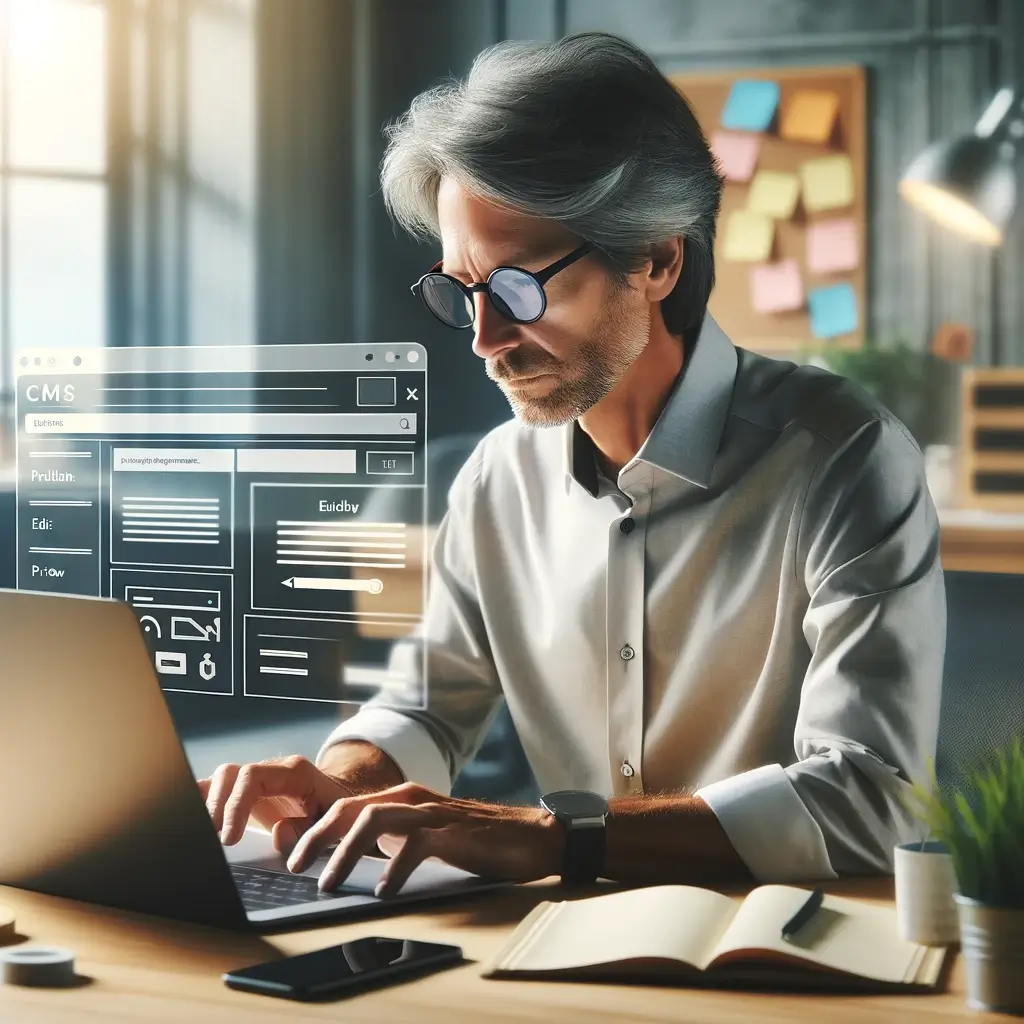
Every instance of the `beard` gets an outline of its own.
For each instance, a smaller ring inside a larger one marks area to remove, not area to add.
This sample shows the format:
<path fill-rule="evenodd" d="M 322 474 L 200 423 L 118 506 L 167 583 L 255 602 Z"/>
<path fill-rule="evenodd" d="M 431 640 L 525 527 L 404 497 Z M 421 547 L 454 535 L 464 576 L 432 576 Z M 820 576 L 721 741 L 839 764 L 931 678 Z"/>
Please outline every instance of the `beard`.
<path fill-rule="evenodd" d="M 586 334 L 587 340 L 576 346 L 569 357 L 560 360 L 542 349 L 521 347 L 487 363 L 486 372 L 502 389 L 516 418 L 531 427 L 553 427 L 566 425 L 578 419 L 611 392 L 646 346 L 650 336 L 651 316 L 649 306 L 642 311 L 626 307 L 625 295 L 615 295 Z M 534 396 L 520 391 L 505 382 L 510 378 L 543 374 L 551 374 L 552 378 L 546 382 L 550 390 Z"/>

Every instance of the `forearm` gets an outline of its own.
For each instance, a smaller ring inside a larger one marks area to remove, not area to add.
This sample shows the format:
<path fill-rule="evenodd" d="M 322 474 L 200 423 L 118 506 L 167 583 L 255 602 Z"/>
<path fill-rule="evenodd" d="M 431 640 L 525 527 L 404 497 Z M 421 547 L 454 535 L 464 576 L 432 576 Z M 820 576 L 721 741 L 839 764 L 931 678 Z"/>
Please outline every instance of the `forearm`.
<path fill-rule="evenodd" d="M 714 813 L 700 797 L 681 796 L 613 798 L 610 802 L 610 811 L 607 821 L 605 878 L 627 884 L 714 884 L 751 883 L 753 879 L 748 869 L 733 847 Z"/>
<path fill-rule="evenodd" d="M 368 741 L 358 740 L 344 740 L 333 745 L 324 752 L 319 764 L 320 771 L 363 793 L 376 792 L 396 786 L 406 781 L 402 773 L 392 759 L 378 747 Z"/>

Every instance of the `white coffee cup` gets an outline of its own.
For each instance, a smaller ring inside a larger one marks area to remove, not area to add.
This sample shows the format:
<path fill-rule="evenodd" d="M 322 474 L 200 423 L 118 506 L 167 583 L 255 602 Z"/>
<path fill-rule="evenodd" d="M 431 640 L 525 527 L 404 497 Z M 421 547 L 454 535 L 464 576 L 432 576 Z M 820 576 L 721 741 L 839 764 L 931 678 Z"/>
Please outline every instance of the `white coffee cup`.
<path fill-rule="evenodd" d="M 924 945 L 945 945 L 959 942 L 959 921 L 953 895 L 957 888 L 953 860 L 942 843 L 935 840 L 902 844 L 894 849 L 895 897 L 900 938 Z"/>

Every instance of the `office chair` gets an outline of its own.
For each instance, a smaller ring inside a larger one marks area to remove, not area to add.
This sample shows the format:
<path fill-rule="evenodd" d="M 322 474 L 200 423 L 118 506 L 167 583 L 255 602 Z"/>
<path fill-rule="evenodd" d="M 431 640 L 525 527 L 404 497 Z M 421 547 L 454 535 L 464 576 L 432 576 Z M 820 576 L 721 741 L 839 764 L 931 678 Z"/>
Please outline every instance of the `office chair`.
<path fill-rule="evenodd" d="M 948 792 L 965 786 L 968 771 L 980 766 L 995 749 L 1004 748 L 1015 738 L 1024 736 L 1024 575 L 946 572 L 948 631 L 939 734 L 935 768 L 939 787 Z"/>

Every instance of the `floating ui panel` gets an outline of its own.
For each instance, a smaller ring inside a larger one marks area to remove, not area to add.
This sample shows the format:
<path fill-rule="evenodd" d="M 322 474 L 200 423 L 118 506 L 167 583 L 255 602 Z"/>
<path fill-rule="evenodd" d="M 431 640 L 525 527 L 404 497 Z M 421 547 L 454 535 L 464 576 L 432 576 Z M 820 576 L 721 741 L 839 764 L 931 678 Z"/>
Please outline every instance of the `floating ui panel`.
<path fill-rule="evenodd" d="M 115 598 L 133 607 L 165 690 L 357 704 L 383 693 L 389 701 L 417 708 L 425 703 L 421 626 L 425 602 L 427 537 L 425 468 L 427 397 L 426 351 L 410 344 L 121 348 L 24 353 L 17 368 L 17 585 L 20 589 Z"/>

